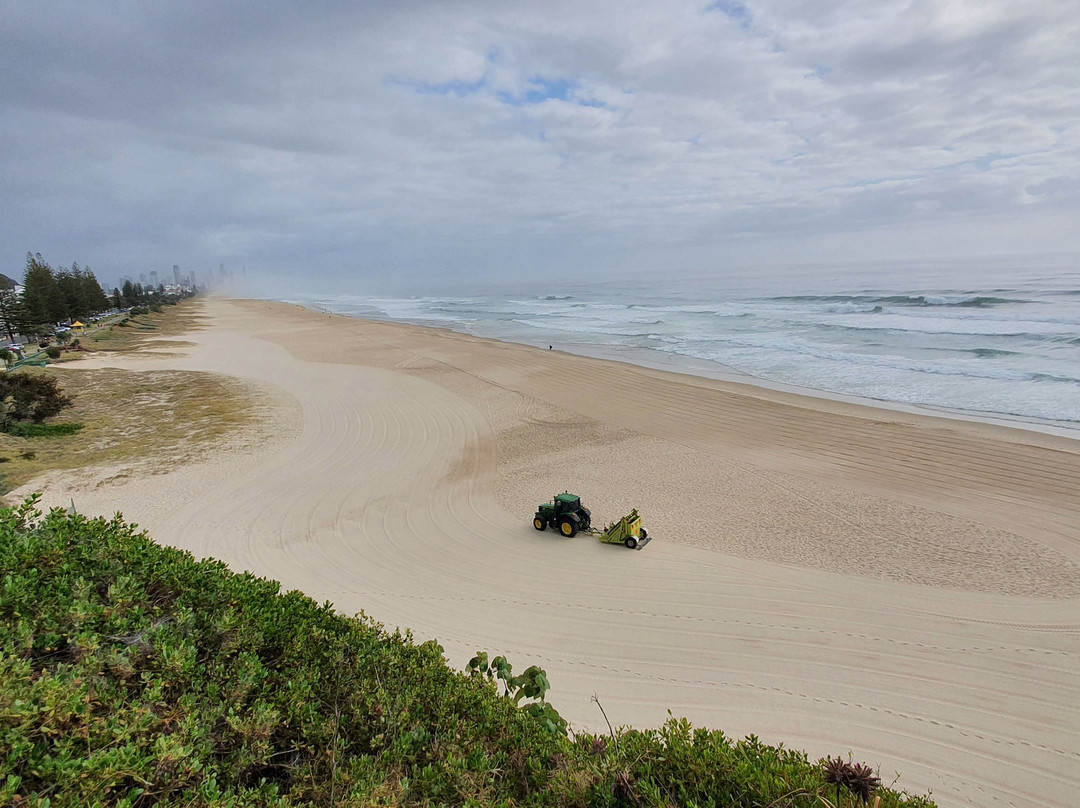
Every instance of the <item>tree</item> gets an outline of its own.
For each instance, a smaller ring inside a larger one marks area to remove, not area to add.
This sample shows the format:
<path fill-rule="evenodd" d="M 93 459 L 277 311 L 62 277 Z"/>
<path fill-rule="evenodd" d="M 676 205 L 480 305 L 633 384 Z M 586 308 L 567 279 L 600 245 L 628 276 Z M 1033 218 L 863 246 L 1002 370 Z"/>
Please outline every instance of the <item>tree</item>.
<path fill-rule="evenodd" d="M 65 319 L 73 320 L 89 316 L 108 308 L 108 301 L 98 281 L 89 268 L 82 269 L 75 262 L 70 269 L 59 268 L 54 275 L 64 303 Z"/>
<path fill-rule="evenodd" d="M 27 254 L 27 265 L 24 281 L 23 305 L 25 306 L 27 329 L 39 334 L 51 331 L 55 324 L 65 318 L 65 306 L 52 269 L 43 259 L 40 253 L 34 254 Z"/>
<path fill-rule="evenodd" d="M 104 311 L 111 305 L 102 287 L 90 267 L 86 267 L 81 278 L 82 290 L 82 299 L 84 307 L 84 313 L 88 315 Z"/>
<path fill-rule="evenodd" d="M 10 341 L 14 342 L 16 333 L 21 333 L 25 328 L 25 307 L 21 298 L 15 291 L 13 285 L 3 283 L 0 287 L 0 322 Z"/>
<path fill-rule="evenodd" d="M 56 272 L 54 276 L 59 295 L 63 304 L 63 320 L 74 320 L 84 313 L 82 306 L 81 294 L 82 290 L 82 272 L 77 263 L 73 263 L 71 270 L 60 267 Z"/>

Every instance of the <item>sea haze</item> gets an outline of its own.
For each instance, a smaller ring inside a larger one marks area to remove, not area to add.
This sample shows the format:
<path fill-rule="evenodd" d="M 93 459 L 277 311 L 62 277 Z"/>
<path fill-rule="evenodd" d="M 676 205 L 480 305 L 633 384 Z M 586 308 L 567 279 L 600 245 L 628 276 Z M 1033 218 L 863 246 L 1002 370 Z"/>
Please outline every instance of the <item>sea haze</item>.
<path fill-rule="evenodd" d="M 1080 272 L 1071 268 L 1017 270 L 1012 267 L 968 267 L 961 273 L 928 267 L 880 267 L 874 273 L 816 272 L 812 283 L 794 274 L 743 275 L 716 279 L 664 277 L 613 282 L 562 281 L 543 289 L 489 290 L 481 294 L 412 296 L 314 295 L 291 298 L 302 305 L 351 316 L 438 326 L 496 339 L 614 357 L 706 375 L 733 371 L 773 383 L 887 402 L 1001 416 L 1080 430 Z"/>

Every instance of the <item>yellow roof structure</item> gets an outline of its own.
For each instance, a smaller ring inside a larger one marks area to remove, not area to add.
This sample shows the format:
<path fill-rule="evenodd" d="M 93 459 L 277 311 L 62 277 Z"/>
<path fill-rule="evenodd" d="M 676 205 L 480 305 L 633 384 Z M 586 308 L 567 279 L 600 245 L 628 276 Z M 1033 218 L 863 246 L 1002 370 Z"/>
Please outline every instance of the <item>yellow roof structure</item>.
<path fill-rule="evenodd" d="M 72 327 L 75 328 L 84 327 L 84 324 L 79 321 L 74 321 L 76 322 L 72 323 Z"/>

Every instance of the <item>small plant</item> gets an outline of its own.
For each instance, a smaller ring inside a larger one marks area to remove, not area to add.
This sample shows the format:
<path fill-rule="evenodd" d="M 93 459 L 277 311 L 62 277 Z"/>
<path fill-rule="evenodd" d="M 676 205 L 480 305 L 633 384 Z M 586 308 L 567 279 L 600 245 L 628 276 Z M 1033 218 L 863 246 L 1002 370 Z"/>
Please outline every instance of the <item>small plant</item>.
<path fill-rule="evenodd" d="M 14 362 L 16 358 L 15 354 L 10 349 L 0 349 L 0 359 L 2 359 L 6 367 L 10 367 Z"/>
<path fill-rule="evenodd" d="M 51 359 L 57 359 L 61 356 L 62 350 L 57 346 L 50 346 L 45 349 L 46 355 Z"/>
<path fill-rule="evenodd" d="M 835 760 L 828 759 L 824 766 L 824 778 L 826 782 L 836 786 L 836 804 L 837 808 L 841 805 L 841 788 L 845 789 L 861 800 L 864 804 L 868 803 L 875 790 L 880 786 L 881 782 L 869 765 L 843 761 L 839 756 Z"/>
<path fill-rule="evenodd" d="M 470 661 L 466 669 L 470 673 L 484 676 L 493 681 L 497 679 L 503 683 L 505 689 L 504 695 L 519 706 L 522 699 L 536 699 L 522 707 L 522 711 L 539 719 L 546 730 L 551 734 L 565 736 L 567 732 L 567 724 L 553 707 L 545 702 L 545 697 L 550 685 L 545 672 L 537 666 L 531 666 L 518 676 L 513 676 L 511 666 L 504 656 L 496 656 L 489 664 L 487 652 L 480 652 Z"/>

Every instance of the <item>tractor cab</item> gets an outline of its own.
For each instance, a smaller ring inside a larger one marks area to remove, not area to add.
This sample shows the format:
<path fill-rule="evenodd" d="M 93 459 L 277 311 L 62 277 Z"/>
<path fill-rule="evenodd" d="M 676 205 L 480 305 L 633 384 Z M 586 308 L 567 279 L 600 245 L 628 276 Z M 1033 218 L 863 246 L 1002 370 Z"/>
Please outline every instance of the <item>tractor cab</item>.
<path fill-rule="evenodd" d="M 554 513 L 557 516 L 567 513 L 575 513 L 583 508 L 579 496 L 567 493 L 563 493 L 555 496 L 553 499 Z"/>

